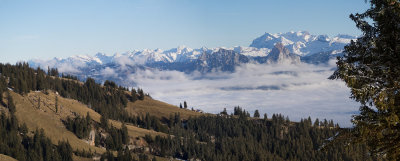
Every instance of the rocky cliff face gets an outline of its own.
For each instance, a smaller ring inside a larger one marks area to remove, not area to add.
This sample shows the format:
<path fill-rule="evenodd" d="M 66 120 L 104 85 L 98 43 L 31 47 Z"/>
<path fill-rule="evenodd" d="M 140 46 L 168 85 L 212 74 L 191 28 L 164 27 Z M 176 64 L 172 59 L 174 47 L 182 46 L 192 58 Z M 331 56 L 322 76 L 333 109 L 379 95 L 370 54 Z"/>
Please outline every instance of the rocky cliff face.
<path fill-rule="evenodd" d="M 243 63 L 247 63 L 249 62 L 249 58 L 245 56 L 235 52 L 236 51 L 230 50 L 221 49 L 216 52 L 210 53 L 211 54 L 205 53 L 203 53 L 199 58 L 194 65 L 197 67 L 195 67 L 198 71 L 205 72 L 209 72 L 213 70 L 218 71 L 234 71 L 235 67 Z"/>
<path fill-rule="evenodd" d="M 277 43 L 274 47 L 271 52 L 268 56 L 266 56 L 267 63 L 272 64 L 297 64 L 301 62 L 300 60 L 300 56 L 296 55 L 297 54 L 290 53 L 289 49 L 288 49 L 281 43 Z"/>

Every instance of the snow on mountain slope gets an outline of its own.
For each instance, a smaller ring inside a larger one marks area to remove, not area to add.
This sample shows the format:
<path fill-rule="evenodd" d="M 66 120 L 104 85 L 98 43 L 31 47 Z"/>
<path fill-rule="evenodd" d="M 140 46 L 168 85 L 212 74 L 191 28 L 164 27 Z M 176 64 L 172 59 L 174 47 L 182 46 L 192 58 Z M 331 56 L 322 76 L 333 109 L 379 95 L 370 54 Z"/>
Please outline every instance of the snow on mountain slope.
<path fill-rule="evenodd" d="M 107 68 L 107 70 L 116 68 L 131 69 L 139 66 L 153 68 L 157 68 L 161 70 L 174 70 L 191 71 L 188 69 L 197 69 L 193 65 L 199 62 L 202 56 L 211 59 L 220 59 L 222 60 L 202 60 L 206 62 L 222 62 L 227 61 L 222 59 L 230 59 L 229 51 L 248 57 L 251 62 L 265 63 L 268 56 L 277 44 L 283 45 L 282 47 L 287 48 L 290 54 L 298 55 L 307 63 L 322 63 L 342 53 L 344 46 L 357 37 L 346 35 L 338 35 L 332 38 L 326 35 L 312 35 L 306 31 L 301 31 L 296 32 L 292 32 L 273 34 L 267 33 L 253 40 L 250 47 L 238 46 L 230 48 L 223 47 L 213 48 L 204 48 L 194 49 L 183 46 L 167 50 L 157 49 L 152 49 L 136 50 L 128 52 L 111 55 L 107 55 L 103 53 L 98 53 L 94 56 L 86 55 L 78 55 L 69 57 L 64 59 L 56 58 L 49 60 L 32 60 L 28 63 L 34 67 L 40 66 L 41 68 L 56 67 L 62 72 L 73 73 L 78 73 L 83 70 L 87 73 L 88 71 L 93 73 L 98 72 Z M 227 54 L 226 57 L 206 56 L 214 53 Z M 295 58 L 292 55 L 286 57 Z M 276 60 L 283 61 L 281 59 Z"/>
<path fill-rule="evenodd" d="M 326 35 L 312 35 L 305 31 L 301 31 L 295 32 L 291 32 L 275 34 L 266 33 L 263 35 L 255 39 L 250 46 L 251 47 L 260 48 L 258 49 L 265 48 L 272 49 L 276 43 L 282 43 L 285 47 L 289 49 L 291 53 L 297 54 L 301 56 L 305 56 L 323 52 L 342 50 L 351 40 L 355 40 L 357 37 L 346 35 L 339 35 L 331 38 Z"/>
<path fill-rule="evenodd" d="M 247 47 L 238 46 L 233 48 L 233 50 L 236 52 L 246 56 L 255 57 L 259 56 L 260 57 L 267 56 L 271 51 L 271 49 L 265 48 L 261 48 Z"/>

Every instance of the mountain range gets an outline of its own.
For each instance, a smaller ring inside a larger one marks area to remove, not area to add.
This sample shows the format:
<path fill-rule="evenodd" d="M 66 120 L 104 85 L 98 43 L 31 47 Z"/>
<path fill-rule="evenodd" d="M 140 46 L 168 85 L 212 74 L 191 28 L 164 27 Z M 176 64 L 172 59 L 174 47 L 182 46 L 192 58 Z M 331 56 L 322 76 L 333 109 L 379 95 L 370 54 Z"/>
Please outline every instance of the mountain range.
<path fill-rule="evenodd" d="M 306 31 L 299 31 L 297 32 L 292 32 L 273 34 L 267 33 L 253 40 L 249 47 L 240 46 L 229 48 L 222 47 L 214 48 L 205 48 L 193 49 L 188 47 L 182 46 L 168 50 L 154 49 L 136 50 L 120 54 L 108 55 L 102 53 L 98 53 L 94 56 L 86 55 L 78 55 L 69 57 L 64 59 L 56 58 L 49 60 L 30 60 L 29 63 L 32 67 L 42 67 L 40 68 L 54 67 L 58 68 L 60 72 L 77 75 L 81 79 L 92 77 L 99 81 L 110 79 L 122 85 L 131 85 L 135 82 L 126 81 L 126 76 L 141 70 L 170 70 L 188 73 L 195 71 L 202 73 L 208 73 L 214 71 L 233 72 L 238 65 L 248 63 L 271 64 L 291 64 L 306 63 L 317 64 L 326 63 L 331 59 L 341 55 L 345 46 L 357 37 L 346 35 L 338 35 L 331 38 L 326 35 L 312 35 Z"/>

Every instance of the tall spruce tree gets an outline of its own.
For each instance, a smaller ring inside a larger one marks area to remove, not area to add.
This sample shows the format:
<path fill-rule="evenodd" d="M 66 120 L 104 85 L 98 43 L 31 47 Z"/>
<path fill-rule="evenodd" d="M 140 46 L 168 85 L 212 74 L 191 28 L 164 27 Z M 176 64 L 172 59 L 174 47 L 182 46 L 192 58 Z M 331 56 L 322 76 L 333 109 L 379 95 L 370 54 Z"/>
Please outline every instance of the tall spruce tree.
<path fill-rule="evenodd" d="M 139 97 L 139 100 L 144 100 L 145 96 L 143 90 L 139 88 L 138 91 L 139 95 L 138 99 Z"/>
<path fill-rule="evenodd" d="M 55 108 L 57 114 L 58 112 L 58 96 L 56 96 L 55 99 Z"/>
<path fill-rule="evenodd" d="M 3 89 L 5 88 L 5 84 L 4 86 L 2 79 L 3 81 L 3 77 L 1 75 L 0 77 L 0 103 L 2 106 L 3 102 L 3 94 L 4 90 Z"/>
<path fill-rule="evenodd" d="M 137 93 L 135 89 L 133 88 L 132 87 L 131 94 L 131 101 L 134 102 L 138 99 L 137 97 Z"/>
<path fill-rule="evenodd" d="M 15 113 L 16 109 L 13 99 L 10 92 L 7 91 L 8 95 L 7 99 L 8 103 L 7 107 L 8 107 L 10 113 L 13 114 Z"/>
<path fill-rule="evenodd" d="M 255 118 L 259 118 L 260 116 L 260 114 L 258 110 L 255 110 L 254 115 L 253 115 Z"/>
<path fill-rule="evenodd" d="M 337 64 L 338 68 L 330 78 L 343 80 L 351 90 L 351 98 L 361 103 L 360 110 L 360 114 L 354 116 L 352 121 L 355 127 L 352 133 L 355 141 L 366 142 L 374 154 L 381 154 L 392 160 L 400 159 L 400 0 L 370 0 L 370 8 L 363 13 L 351 14 L 350 18 L 355 22 L 357 27 L 363 32 L 362 36 L 345 47 L 344 56 L 339 58 Z"/>

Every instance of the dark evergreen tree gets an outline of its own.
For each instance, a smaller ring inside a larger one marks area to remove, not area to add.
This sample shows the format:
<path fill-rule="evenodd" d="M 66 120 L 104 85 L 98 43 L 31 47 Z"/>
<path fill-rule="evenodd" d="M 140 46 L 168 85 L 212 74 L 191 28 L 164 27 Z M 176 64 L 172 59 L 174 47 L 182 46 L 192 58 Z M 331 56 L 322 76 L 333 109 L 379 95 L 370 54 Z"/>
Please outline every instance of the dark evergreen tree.
<path fill-rule="evenodd" d="M 132 87 L 131 94 L 131 101 L 134 102 L 137 100 L 138 100 L 137 93 L 135 89 L 133 88 Z"/>
<path fill-rule="evenodd" d="M 138 90 L 139 98 L 138 96 L 139 100 L 144 100 L 145 97 L 144 92 L 143 90 L 139 88 Z"/>
<path fill-rule="evenodd" d="M 0 104 L 3 105 L 4 105 L 3 100 L 3 94 L 5 90 L 6 86 L 3 82 L 3 78 L 4 77 L 0 76 Z"/>
<path fill-rule="evenodd" d="M 73 151 L 71 146 L 70 145 L 68 141 L 66 142 L 62 141 L 58 143 L 58 152 L 61 156 L 61 160 L 64 161 L 72 161 L 72 155 Z"/>
<path fill-rule="evenodd" d="M 7 100 L 8 105 L 7 106 L 11 114 L 14 114 L 16 110 L 16 108 L 12 97 L 10 93 L 10 92 L 7 91 L 8 95 Z"/>
<path fill-rule="evenodd" d="M 255 110 L 253 117 L 258 118 L 260 117 L 260 114 L 258 110 Z"/>
<path fill-rule="evenodd" d="M 107 129 L 109 125 L 108 124 L 108 118 L 107 117 L 102 115 L 100 119 L 100 124 L 102 128 Z"/>
<path fill-rule="evenodd" d="M 351 88 L 351 98 L 361 103 L 360 114 L 356 115 L 353 120 L 355 127 L 353 131 L 354 136 L 353 141 L 366 141 L 374 154 L 383 154 L 392 159 L 400 159 L 400 92 L 399 75 L 400 77 L 400 0 L 370 0 L 370 7 L 366 12 L 349 16 L 355 22 L 357 27 L 362 31 L 363 35 L 345 47 L 344 56 L 339 58 L 337 63 L 338 67 L 331 78 L 341 79 L 346 82 L 347 86 Z"/>
<path fill-rule="evenodd" d="M 121 129 L 121 133 L 122 143 L 125 144 L 129 143 L 129 137 L 127 128 L 125 124 L 126 123 L 123 123 Z"/>
<path fill-rule="evenodd" d="M 18 122 L 14 114 L 11 114 L 7 117 L 3 112 L 0 117 L 0 154 L 8 155 L 18 160 L 37 161 L 37 160 L 46 161 L 59 161 L 65 158 L 67 158 L 62 160 L 72 160 L 72 154 L 66 151 L 62 151 L 58 150 L 63 146 L 70 147 L 68 143 L 63 144 L 59 144 L 58 146 L 52 144 L 49 138 L 45 137 L 43 129 L 40 130 L 36 129 L 32 136 L 27 134 L 28 130 L 25 123 L 18 127 Z"/>
<path fill-rule="evenodd" d="M 89 112 L 87 112 L 86 119 L 86 123 L 89 124 L 91 123 L 91 118 Z"/>
<path fill-rule="evenodd" d="M 186 110 L 188 106 L 187 105 L 186 101 L 184 101 L 184 107 Z"/>
<path fill-rule="evenodd" d="M 58 96 L 56 96 L 55 99 L 55 105 L 56 113 L 58 113 Z"/>
<path fill-rule="evenodd" d="M 91 130 L 91 119 L 89 115 L 87 115 L 86 118 L 82 117 L 79 116 L 73 119 L 72 120 L 69 116 L 64 122 L 64 123 L 67 129 L 74 133 L 79 138 L 86 138 L 88 137 Z"/>
<path fill-rule="evenodd" d="M 320 122 L 318 118 L 317 118 L 314 123 L 314 127 L 319 127 L 320 126 Z"/>
<path fill-rule="evenodd" d="M 222 112 L 219 113 L 223 115 L 228 115 L 226 108 L 224 108 Z"/>

